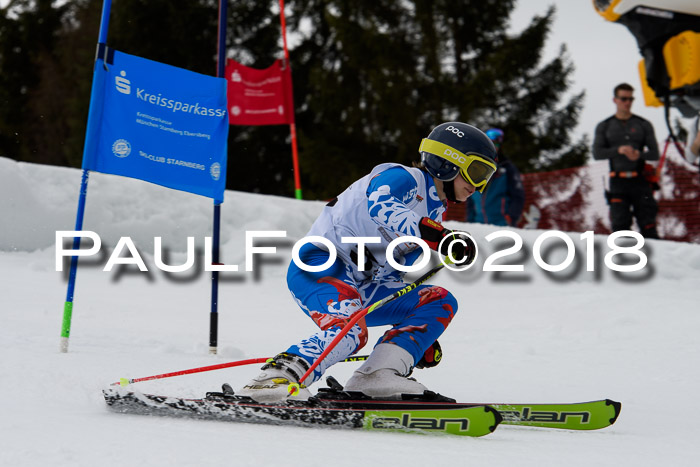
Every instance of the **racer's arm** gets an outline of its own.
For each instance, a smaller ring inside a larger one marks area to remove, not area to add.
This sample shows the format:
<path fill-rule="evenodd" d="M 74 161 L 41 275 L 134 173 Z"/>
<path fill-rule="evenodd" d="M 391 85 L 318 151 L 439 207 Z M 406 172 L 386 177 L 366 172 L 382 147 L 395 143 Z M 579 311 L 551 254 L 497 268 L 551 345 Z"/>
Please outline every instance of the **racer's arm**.
<path fill-rule="evenodd" d="M 401 235 L 420 236 L 419 229 L 420 216 L 409 208 L 404 202 L 414 198 L 418 188 L 418 186 L 412 175 L 402 167 L 394 167 L 380 173 L 371 180 L 367 189 L 368 207 L 369 214 L 373 221 L 391 231 Z"/>
<path fill-rule="evenodd" d="M 427 217 L 422 217 L 407 207 L 403 200 L 409 200 L 416 196 L 417 184 L 415 180 L 405 169 L 400 167 L 394 167 L 378 174 L 370 183 L 367 190 L 369 216 L 377 223 L 398 234 L 420 237 L 434 250 L 440 249 L 440 254 L 447 255 L 451 251 L 456 261 L 466 261 L 468 265 L 473 261 L 475 253 L 475 246 L 470 238 L 453 232 L 434 220 Z M 444 237 L 451 237 L 450 241 L 440 243 Z M 417 255 L 406 258 L 412 262 L 416 260 Z M 450 251 L 450 245 L 453 240 L 458 240 Z"/>

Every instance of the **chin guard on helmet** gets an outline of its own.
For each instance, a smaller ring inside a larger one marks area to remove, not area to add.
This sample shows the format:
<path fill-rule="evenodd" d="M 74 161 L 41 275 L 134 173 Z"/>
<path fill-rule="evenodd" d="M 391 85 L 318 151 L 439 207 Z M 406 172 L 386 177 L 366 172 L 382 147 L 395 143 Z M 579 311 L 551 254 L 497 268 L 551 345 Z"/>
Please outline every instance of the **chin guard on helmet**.
<path fill-rule="evenodd" d="M 447 182 L 443 182 L 443 190 L 445 194 L 447 200 L 454 203 L 461 203 L 461 201 L 457 201 L 454 186 L 454 181 L 455 180 Z"/>

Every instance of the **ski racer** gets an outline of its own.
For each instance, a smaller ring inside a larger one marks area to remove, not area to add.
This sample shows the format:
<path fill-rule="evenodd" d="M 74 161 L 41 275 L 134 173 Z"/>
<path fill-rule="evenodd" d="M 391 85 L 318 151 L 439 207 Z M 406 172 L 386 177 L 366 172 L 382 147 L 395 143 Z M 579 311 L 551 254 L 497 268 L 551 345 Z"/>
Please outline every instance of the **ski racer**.
<path fill-rule="evenodd" d="M 319 272 L 308 272 L 292 261 L 287 272 L 287 282 L 293 298 L 302 310 L 321 329 L 317 333 L 296 343 L 267 362 L 262 368 L 262 372 L 235 393 L 263 403 L 279 402 L 288 398 L 304 400 L 311 396 L 308 386 L 318 380 L 330 366 L 345 359 L 363 347 L 368 339 L 367 326 L 393 326 L 379 340 L 368 358 L 354 373 L 344 387 L 344 391 L 357 391 L 378 399 L 399 399 L 402 394 L 422 395 L 427 388 L 409 376 L 415 366 L 422 368 L 436 365 L 441 354 L 437 339 L 447 328 L 458 309 L 456 298 L 444 288 L 425 284 L 373 311 L 360 320 L 304 381 L 300 379 L 355 313 L 406 286 L 399 271 L 390 265 L 387 258 L 387 247 L 392 240 L 405 236 L 419 237 L 432 248 L 464 265 L 473 262 L 477 248 L 469 236 L 444 228 L 441 224 L 447 201 L 463 202 L 476 191 L 482 192 L 496 169 L 496 150 L 491 140 L 477 128 L 461 122 L 446 122 L 434 128 L 420 146 L 421 162 L 413 167 L 392 163 L 380 164 L 327 204 L 307 234 L 310 240 L 299 249 L 298 258 L 307 266 L 327 265 Z M 411 265 L 421 256 L 422 250 L 415 242 L 405 241 L 393 249 L 393 258 L 398 264 Z M 288 396 L 289 382 L 301 382 L 301 389 L 294 396 Z M 347 238 L 374 237 L 378 243 L 369 243 L 347 242 Z M 337 256 L 333 261 L 329 245 L 335 248 Z"/>

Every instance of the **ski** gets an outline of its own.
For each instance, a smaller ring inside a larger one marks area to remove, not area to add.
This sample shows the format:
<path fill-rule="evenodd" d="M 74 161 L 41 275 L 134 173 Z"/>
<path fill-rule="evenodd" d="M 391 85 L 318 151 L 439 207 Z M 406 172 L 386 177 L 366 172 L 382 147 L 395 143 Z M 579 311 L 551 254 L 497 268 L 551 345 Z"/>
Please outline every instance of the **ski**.
<path fill-rule="evenodd" d="M 621 410 L 621 403 L 608 399 L 588 402 L 561 404 L 489 404 L 499 411 L 503 418 L 503 424 L 548 428 L 556 428 L 576 430 L 594 430 L 607 427 L 616 422 Z"/>
<path fill-rule="evenodd" d="M 168 416 L 227 421 L 283 425 L 328 427 L 377 431 L 390 431 L 445 434 L 478 437 L 486 435 L 494 431 L 502 419 L 498 411 L 487 405 L 431 407 L 393 401 L 389 404 L 377 404 L 365 407 L 337 404 L 321 399 L 313 398 L 308 401 L 289 401 L 283 404 L 272 405 L 256 403 L 252 400 L 225 393 L 209 393 L 203 399 L 191 399 L 144 394 L 110 388 L 103 391 L 105 401 L 111 410 L 119 413 Z"/>
<path fill-rule="evenodd" d="M 621 403 L 609 399 L 578 403 L 544 404 L 468 403 L 460 403 L 448 398 L 438 395 L 432 400 L 420 398 L 414 400 L 392 401 L 381 401 L 372 399 L 360 393 L 345 392 L 335 380 L 330 380 L 329 384 L 330 388 L 320 388 L 316 397 L 339 407 L 373 410 L 383 408 L 389 408 L 396 403 L 402 405 L 424 410 L 433 409 L 443 410 L 485 405 L 495 408 L 503 418 L 502 423 L 506 425 L 511 425 L 547 428 L 557 428 L 573 430 L 594 430 L 607 427 L 615 423 L 621 411 Z"/>

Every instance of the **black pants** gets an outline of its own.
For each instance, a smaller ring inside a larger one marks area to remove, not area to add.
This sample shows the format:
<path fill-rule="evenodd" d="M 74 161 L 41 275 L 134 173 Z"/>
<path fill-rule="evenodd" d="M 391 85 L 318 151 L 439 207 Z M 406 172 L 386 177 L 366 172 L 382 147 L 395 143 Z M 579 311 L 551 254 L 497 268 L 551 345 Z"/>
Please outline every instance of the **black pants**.
<path fill-rule="evenodd" d="M 630 230 L 632 225 L 632 218 L 635 218 L 643 236 L 647 238 L 659 238 L 656 228 L 656 218 L 658 210 L 658 206 L 650 186 L 644 179 L 615 180 L 611 178 L 609 198 L 611 226 L 613 232 L 623 230 Z"/>

